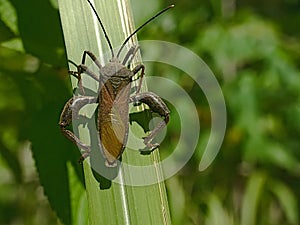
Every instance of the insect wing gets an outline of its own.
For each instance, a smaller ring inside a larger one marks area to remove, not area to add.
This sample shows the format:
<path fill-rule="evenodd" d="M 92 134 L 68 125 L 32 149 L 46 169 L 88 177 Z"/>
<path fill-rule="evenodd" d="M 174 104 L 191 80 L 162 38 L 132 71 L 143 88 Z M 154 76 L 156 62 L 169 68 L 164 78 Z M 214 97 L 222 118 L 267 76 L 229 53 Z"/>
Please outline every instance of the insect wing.
<path fill-rule="evenodd" d="M 121 155 L 124 150 L 128 135 L 129 117 L 129 105 L 128 107 L 130 88 L 130 84 L 126 84 L 118 93 L 114 98 L 113 89 L 110 82 L 108 80 L 101 90 L 99 102 L 99 109 L 98 122 L 100 141 L 100 146 L 102 150 L 103 155 L 109 165 L 113 165 L 117 159 L 119 159 Z"/>

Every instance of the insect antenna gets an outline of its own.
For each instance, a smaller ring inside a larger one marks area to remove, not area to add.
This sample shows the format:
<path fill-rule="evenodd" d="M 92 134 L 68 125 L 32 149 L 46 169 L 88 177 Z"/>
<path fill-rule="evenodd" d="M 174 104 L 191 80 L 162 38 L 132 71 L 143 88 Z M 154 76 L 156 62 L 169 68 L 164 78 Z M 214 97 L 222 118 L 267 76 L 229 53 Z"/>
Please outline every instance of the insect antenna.
<path fill-rule="evenodd" d="M 130 39 L 133 35 L 134 35 L 146 25 L 160 15 L 171 8 L 175 7 L 173 6 L 175 5 L 171 5 L 167 7 L 159 12 L 154 16 L 147 20 L 145 23 L 140 26 L 132 33 L 126 38 L 119 50 L 117 54 L 117 58 L 118 58 L 121 52 L 125 46 L 126 44 Z"/>
<path fill-rule="evenodd" d="M 100 24 L 102 30 L 105 36 L 105 38 L 109 46 L 112 56 L 113 59 L 114 55 L 114 54 L 112 46 L 109 38 L 104 27 L 104 25 L 103 25 L 101 20 L 96 10 L 93 5 L 90 1 L 91 0 L 87 0 L 95 14 Z"/>

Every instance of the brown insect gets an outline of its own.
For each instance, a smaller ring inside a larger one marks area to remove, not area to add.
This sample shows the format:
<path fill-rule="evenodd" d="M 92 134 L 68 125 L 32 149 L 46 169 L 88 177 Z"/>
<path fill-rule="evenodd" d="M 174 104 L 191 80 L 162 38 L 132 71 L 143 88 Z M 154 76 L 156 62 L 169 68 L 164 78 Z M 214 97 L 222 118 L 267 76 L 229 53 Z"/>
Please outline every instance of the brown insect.
<path fill-rule="evenodd" d="M 82 160 L 88 156 L 92 148 L 85 144 L 72 132 L 67 128 L 78 115 L 79 110 L 85 105 L 93 103 L 98 103 L 98 108 L 97 125 L 99 140 L 99 147 L 106 161 L 105 165 L 108 167 L 115 167 L 125 148 L 128 139 L 129 121 L 129 103 L 136 105 L 143 103 L 148 105 L 152 112 L 159 114 L 164 120 L 157 124 L 147 137 L 144 138 L 144 143 L 147 147 L 149 152 L 154 150 L 160 145 L 157 143 L 152 143 L 153 139 L 159 131 L 165 127 L 169 120 L 169 116 L 170 112 L 166 105 L 159 96 L 151 92 L 140 93 L 141 86 L 145 68 L 141 63 L 130 71 L 130 64 L 139 48 L 138 46 L 132 46 L 125 56 L 121 63 L 119 57 L 122 50 L 131 37 L 135 34 L 148 23 L 158 16 L 174 6 L 174 4 L 164 9 L 148 20 L 128 36 L 120 48 L 116 56 L 115 55 L 111 44 L 100 18 L 91 2 L 87 0 L 91 7 L 97 17 L 110 49 L 112 57 L 106 65 L 102 66 L 99 61 L 93 53 L 89 51 L 84 51 L 81 64 L 77 65 L 71 61 L 69 61 L 77 67 L 77 71 L 72 71 L 69 73 L 78 79 L 78 84 L 80 92 L 83 96 L 74 96 L 66 103 L 61 114 L 59 122 L 60 128 L 65 137 L 66 137 L 79 147 L 84 150 L 81 159 Z M 99 84 L 98 96 L 88 96 L 84 95 L 84 91 L 81 80 L 81 73 L 84 73 L 96 80 Z M 87 56 L 91 58 L 99 70 L 99 76 L 91 70 L 84 64 Z M 134 76 L 141 71 L 139 76 L 140 80 L 134 95 L 130 97 L 131 84 Z"/>

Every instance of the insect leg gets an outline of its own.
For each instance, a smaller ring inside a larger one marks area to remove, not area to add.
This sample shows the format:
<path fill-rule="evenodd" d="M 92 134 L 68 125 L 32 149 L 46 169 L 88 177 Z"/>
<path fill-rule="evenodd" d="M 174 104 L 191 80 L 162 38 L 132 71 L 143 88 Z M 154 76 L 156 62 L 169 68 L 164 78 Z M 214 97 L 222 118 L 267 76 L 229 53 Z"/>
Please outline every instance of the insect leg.
<path fill-rule="evenodd" d="M 86 55 L 88 55 L 90 57 L 100 70 L 101 70 L 102 66 L 100 62 L 97 58 L 92 52 L 88 51 L 84 51 L 81 64 L 85 65 L 83 64 L 85 64 Z"/>
<path fill-rule="evenodd" d="M 97 81 L 99 81 L 99 80 L 98 76 L 85 65 L 85 62 L 87 55 L 90 57 L 100 70 L 101 70 L 102 66 L 100 62 L 97 58 L 92 52 L 88 51 L 84 51 L 82 58 L 81 64 L 79 65 L 75 64 L 73 61 L 69 60 L 68 61 L 75 66 L 76 66 L 77 70 L 78 71 L 69 71 L 69 73 L 78 79 L 78 84 L 81 94 L 85 95 L 84 94 L 84 91 L 81 78 L 81 74 L 84 73 L 85 73 L 90 76 Z"/>
<path fill-rule="evenodd" d="M 145 66 L 142 64 L 140 64 L 136 66 L 132 71 L 134 75 L 137 74 L 141 69 L 141 73 L 139 77 L 140 80 L 138 85 L 137 88 L 136 93 L 137 95 L 140 91 L 142 83 L 143 75 L 144 77 Z"/>
<path fill-rule="evenodd" d="M 129 68 L 132 61 L 137 52 L 140 48 L 139 46 L 132 46 L 129 50 L 124 58 L 124 59 L 122 63 L 124 66 L 128 61 L 128 68 Z M 145 67 L 144 65 L 140 64 L 139 64 L 132 70 L 133 74 L 133 76 L 132 77 L 137 74 L 140 70 L 142 70 L 140 76 L 136 79 L 141 79 L 137 87 L 136 93 L 137 95 L 140 91 L 142 83 L 142 79 L 144 75 Z"/>
<path fill-rule="evenodd" d="M 123 62 L 122 63 L 124 66 L 128 60 L 131 54 L 132 56 L 135 49 L 135 46 L 132 46 L 129 50 L 124 58 Z"/>
<path fill-rule="evenodd" d="M 80 70 L 80 74 L 83 73 L 85 73 L 94 79 L 99 82 L 100 80 L 98 76 L 91 70 L 85 65 L 83 64 L 81 64 L 77 66 L 78 68 L 78 74 Z"/>
<path fill-rule="evenodd" d="M 124 66 L 128 60 L 128 62 L 128 65 L 129 67 L 133 59 L 137 52 L 140 48 L 139 46 L 132 46 L 129 50 L 124 58 L 124 59 L 122 63 Z M 130 55 L 131 56 L 130 60 L 127 59 L 129 59 Z"/>
<path fill-rule="evenodd" d="M 85 94 L 84 89 L 82 83 L 81 74 L 84 73 L 85 73 L 97 81 L 100 81 L 99 77 L 91 70 L 85 65 L 84 64 L 76 65 L 73 61 L 69 60 L 68 60 L 69 62 L 75 66 L 76 66 L 77 70 L 78 71 L 69 71 L 69 74 L 73 76 L 78 79 L 78 85 L 80 92 L 81 95 L 83 95 Z"/>
<path fill-rule="evenodd" d="M 76 63 L 71 60 L 68 60 L 68 62 L 75 66 L 77 69 L 77 71 L 70 71 L 70 70 L 68 71 L 70 75 L 74 76 L 78 81 L 79 93 L 82 95 L 84 95 L 84 91 L 81 78 L 81 74 L 78 67 Z"/>
<path fill-rule="evenodd" d="M 97 81 L 100 81 L 98 76 L 91 70 L 85 65 L 84 64 L 76 65 L 73 61 L 69 60 L 69 62 L 73 64 L 73 65 L 77 67 L 77 71 L 69 71 L 69 73 L 75 77 L 80 81 L 81 81 L 81 74 L 84 73 L 85 73 L 90 76 Z"/>
<path fill-rule="evenodd" d="M 80 109 L 87 104 L 89 104 L 97 102 L 97 97 L 85 96 L 80 96 L 78 97 L 73 97 L 69 100 L 67 102 L 64 107 L 60 116 L 59 124 L 61 132 L 62 132 L 65 137 L 82 149 L 85 150 L 80 160 L 82 160 L 87 156 L 90 151 L 90 146 L 87 145 L 81 142 L 81 140 L 71 131 L 66 128 L 72 123 L 72 119 L 77 119 L 79 118 L 79 114 L 78 114 Z"/>
<path fill-rule="evenodd" d="M 151 143 L 154 138 L 166 125 L 169 121 L 169 116 L 170 112 L 168 108 L 161 98 L 157 95 L 151 92 L 143 92 L 145 93 L 140 93 L 134 96 L 130 97 L 130 102 L 132 102 L 135 104 L 144 103 L 148 105 L 152 112 L 157 113 L 162 117 L 164 117 L 164 120 L 157 124 L 155 128 L 152 130 L 148 136 L 144 138 L 144 144 L 148 147 L 150 152 L 156 149 L 159 145 L 158 143 Z"/>

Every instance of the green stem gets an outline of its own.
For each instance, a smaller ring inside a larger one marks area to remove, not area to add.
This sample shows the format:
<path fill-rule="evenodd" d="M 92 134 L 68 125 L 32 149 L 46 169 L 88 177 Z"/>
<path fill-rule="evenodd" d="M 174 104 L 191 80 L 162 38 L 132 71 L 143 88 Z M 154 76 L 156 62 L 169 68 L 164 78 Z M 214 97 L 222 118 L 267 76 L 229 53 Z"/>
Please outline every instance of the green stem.
<path fill-rule="evenodd" d="M 137 176 L 133 174 L 130 168 L 122 165 L 120 169 L 118 178 L 119 182 L 112 181 L 111 185 L 105 186 L 105 183 L 101 183 L 104 179 L 97 179 L 92 170 L 87 159 L 84 163 L 84 170 L 88 203 L 89 219 L 89 224 L 171 224 L 169 210 L 163 178 L 162 170 L 159 165 L 159 155 L 158 151 L 154 151 L 151 155 L 141 155 L 137 150 L 133 151 L 126 148 L 122 158 L 123 163 L 127 165 L 137 165 L 141 167 L 150 166 L 150 169 L 140 171 Z M 84 50 L 91 50 L 95 55 L 104 56 L 110 58 L 111 56 L 108 45 L 101 30 L 100 25 L 94 16 L 92 10 L 87 1 L 71 0 L 59 0 L 59 7 L 68 58 L 76 62 L 81 62 L 81 58 Z M 95 6 L 113 46 L 118 48 L 125 39 L 134 29 L 131 12 L 128 0 L 97 0 Z M 138 177 L 144 179 L 147 184 L 146 178 L 152 176 L 156 177 L 156 183 L 144 186 L 139 183 L 140 186 L 132 186 Z M 141 137 L 145 135 L 142 128 L 132 121 L 131 131 Z M 80 131 L 80 138 L 83 142 L 88 143 L 90 139 L 88 131 L 82 128 Z M 84 85 L 96 90 L 97 84 L 93 79 L 85 79 Z M 77 82 L 73 79 L 73 87 L 77 87 Z M 127 46 L 133 46 L 131 40 Z M 100 58 L 102 64 L 107 61 Z M 135 139 L 132 143 L 139 145 Z M 134 58 L 136 60 L 141 56 L 138 56 Z"/>

